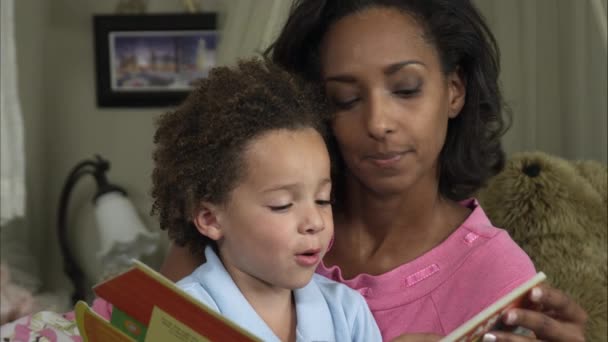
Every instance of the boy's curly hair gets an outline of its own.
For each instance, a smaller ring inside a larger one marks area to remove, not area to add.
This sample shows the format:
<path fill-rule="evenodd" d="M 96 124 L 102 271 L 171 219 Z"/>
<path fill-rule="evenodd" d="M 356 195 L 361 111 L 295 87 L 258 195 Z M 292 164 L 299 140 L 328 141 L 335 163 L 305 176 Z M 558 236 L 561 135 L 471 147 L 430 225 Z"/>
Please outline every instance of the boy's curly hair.
<path fill-rule="evenodd" d="M 244 174 L 243 152 L 251 140 L 270 130 L 283 129 L 295 130 L 308 127 L 313 128 L 325 137 L 325 121 L 328 111 L 319 86 L 304 82 L 267 60 L 250 59 L 240 61 L 236 68 L 216 67 L 211 71 L 208 78 L 201 80 L 183 103 L 175 110 L 166 113 L 159 118 L 154 138 L 155 148 L 153 155 L 154 162 L 152 196 L 154 200 L 151 213 L 159 216 L 161 229 L 167 229 L 170 239 L 182 246 L 187 245 L 193 253 L 200 255 L 210 240 L 198 232 L 192 221 L 194 212 L 203 200 L 217 204 L 226 203 L 231 192 Z"/>

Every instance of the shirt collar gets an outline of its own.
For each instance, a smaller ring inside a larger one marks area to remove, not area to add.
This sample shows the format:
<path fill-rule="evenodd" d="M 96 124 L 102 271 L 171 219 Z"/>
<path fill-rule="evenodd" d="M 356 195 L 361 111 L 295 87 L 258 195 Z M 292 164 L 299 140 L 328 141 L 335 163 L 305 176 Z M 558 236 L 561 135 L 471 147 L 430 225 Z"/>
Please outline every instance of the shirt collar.
<path fill-rule="evenodd" d="M 321 276 L 314 274 L 312 279 L 305 287 L 294 290 L 294 294 L 297 316 L 297 337 L 298 341 L 335 341 L 333 321 L 330 310 L 315 278 Z"/>
<path fill-rule="evenodd" d="M 242 327 L 247 327 L 247 330 L 264 341 L 280 341 L 274 333 L 255 311 L 240 291 L 234 282 L 211 246 L 206 246 L 205 251 L 206 263 L 195 271 L 194 276 L 205 288 L 216 303 L 222 315 Z M 312 279 L 307 285 L 302 288 L 294 290 L 297 319 L 296 335 L 298 341 L 335 341 L 334 333 L 333 320 L 327 304 L 317 283 Z M 312 277 L 319 277 L 317 274 Z"/>

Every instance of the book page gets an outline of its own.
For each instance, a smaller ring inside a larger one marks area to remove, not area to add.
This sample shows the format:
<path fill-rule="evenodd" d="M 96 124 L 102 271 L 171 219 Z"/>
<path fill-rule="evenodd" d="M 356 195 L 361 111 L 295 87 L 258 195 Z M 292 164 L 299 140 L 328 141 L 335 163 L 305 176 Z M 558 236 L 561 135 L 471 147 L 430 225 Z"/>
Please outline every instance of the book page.
<path fill-rule="evenodd" d="M 131 319 L 142 324 L 150 329 L 151 318 L 155 309 L 159 309 L 174 320 L 194 331 L 200 335 L 215 341 L 227 341 L 242 342 L 257 341 L 256 337 L 237 325 L 206 306 L 182 290 L 169 280 L 139 261 L 134 260 L 134 267 L 94 287 L 94 292 L 100 297 L 111 303 Z M 147 336 L 152 334 L 149 330 L 144 341 L 148 341 Z"/>
<path fill-rule="evenodd" d="M 153 311 L 145 342 L 208 342 L 210 341 L 199 334 L 182 323 L 172 317 L 160 309 L 155 307 Z"/>
<path fill-rule="evenodd" d="M 105 342 L 109 341 L 118 342 L 135 342 L 135 340 L 125 334 L 112 325 L 102 317 L 90 309 L 90 308 L 84 301 L 79 301 L 76 305 L 75 310 L 77 323 L 83 342 Z"/>

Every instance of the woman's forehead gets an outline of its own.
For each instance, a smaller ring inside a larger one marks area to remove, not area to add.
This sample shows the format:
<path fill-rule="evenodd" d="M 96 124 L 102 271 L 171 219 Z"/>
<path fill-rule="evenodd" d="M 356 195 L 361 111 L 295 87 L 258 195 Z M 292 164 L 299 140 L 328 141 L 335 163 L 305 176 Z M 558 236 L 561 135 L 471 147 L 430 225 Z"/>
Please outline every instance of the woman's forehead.
<path fill-rule="evenodd" d="M 325 77 L 327 73 L 339 73 L 343 70 L 350 70 L 358 68 L 381 67 L 409 60 L 415 60 L 423 62 L 424 64 L 431 63 L 436 57 L 435 49 L 425 40 L 423 28 L 410 16 L 396 9 L 384 8 L 371 8 L 342 18 L 332 25 L 323 39 L 321 47 L 321 65 Z"/>

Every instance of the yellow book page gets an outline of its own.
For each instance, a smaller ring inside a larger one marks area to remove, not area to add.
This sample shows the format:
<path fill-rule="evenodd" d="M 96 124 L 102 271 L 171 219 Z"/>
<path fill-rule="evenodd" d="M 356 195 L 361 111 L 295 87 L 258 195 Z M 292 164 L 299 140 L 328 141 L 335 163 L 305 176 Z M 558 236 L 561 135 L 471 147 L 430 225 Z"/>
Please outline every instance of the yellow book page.
<path fill-rule="evenodd" d="M 145 340 L 145 342 L 208 342 L 209 340 L 205 338 L 184 324 L 180 322 L 162 310 L 157 307 L 154 307 L 152 313 Z"/>
<path fill-rule="evenodd" d="M 118 342 L 135 342 L 135 340 L 131 338 L 110 324 L 110 323 L 93 311 L 90 308 L 84 301 L 78 301 L 75 308 L 76 319 L 79 331 L 82 338 L 83 342 L 105 342 L 109 341 Z"/>

